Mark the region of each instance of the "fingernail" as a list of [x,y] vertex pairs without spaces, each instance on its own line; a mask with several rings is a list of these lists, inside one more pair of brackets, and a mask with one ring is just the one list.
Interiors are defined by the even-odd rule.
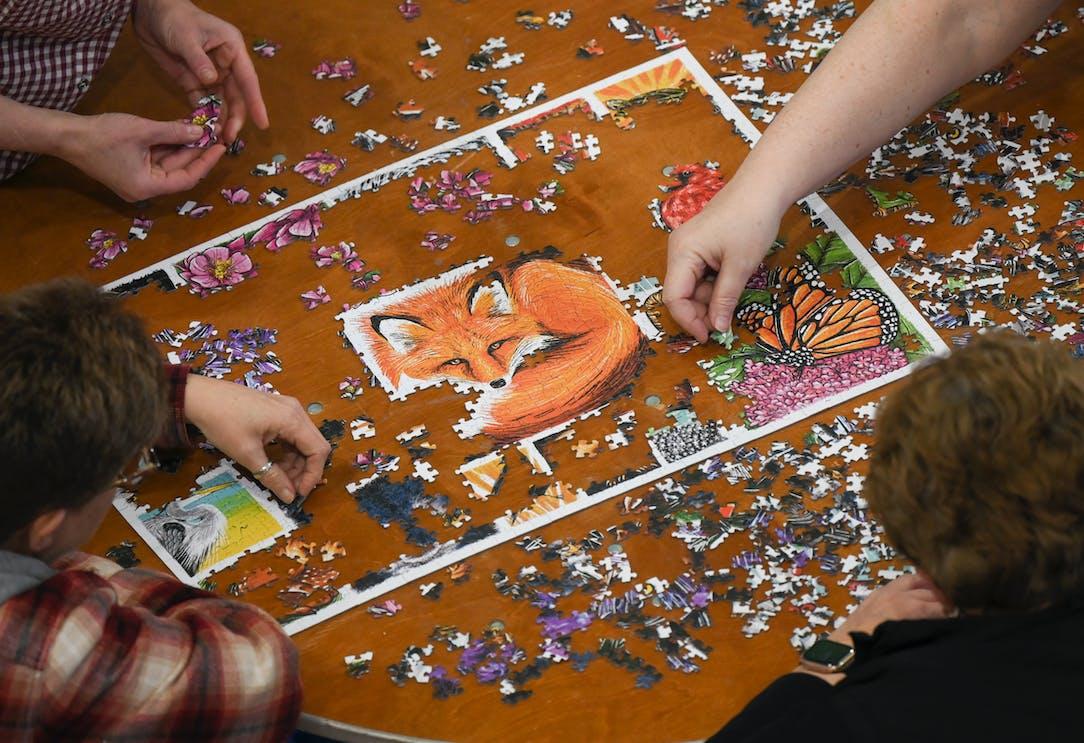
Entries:
[[191,125],[187,127],[187,135],[194,138],[202,136],[203,131],[202,127]]
[[200,73],[201,79],[206,82],[213,82],[216,78],[214,71],[209,68],[204,68]]
[[719,332],[724,334],[729,332],[729,323],[726,322],[722,316],[716,316],[713,320],[713,325],[715,329]]

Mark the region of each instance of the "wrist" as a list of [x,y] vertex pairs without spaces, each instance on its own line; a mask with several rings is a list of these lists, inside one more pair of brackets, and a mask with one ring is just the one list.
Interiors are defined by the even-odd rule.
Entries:
[[744,206],[754,208],[767,221],[780,222],[785,213],[801,195],[793,197],[778,171],[762,172],[764,168],[758,168],[752,153],[735,174],[728,187],[741,194],[749,194],[749,203]]
[[63,112],[52,112],[59,115],[51,122],[51,130],[49,136],[49,148],[41,154],[47,154],[77,165],[83,154],[90,146],[89,142],[92,130],[92,117],[84,116]]
[[0,150],[7,150],[63,157],[62,152],[79,125],[79,116],[66,112],[32,106],[0,96]]
[[853,647],[854,643],[849,630],[844,625],[834,630],[826,636],[826,639]]
[[215,381],[197,374],[189,374],[184,389],[183,409],[185,421],[199,428],[199,422],[202,418],[202,404],[206,396],[206,385]]

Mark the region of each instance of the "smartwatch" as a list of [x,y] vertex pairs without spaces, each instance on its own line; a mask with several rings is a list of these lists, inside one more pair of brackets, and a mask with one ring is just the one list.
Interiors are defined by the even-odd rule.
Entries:
[[852,646],[827,639],[818,639],[815,643],[805,650],[800,657],[801,665],[811,670],[822,673],[840,673],[851,664],[856,653]]

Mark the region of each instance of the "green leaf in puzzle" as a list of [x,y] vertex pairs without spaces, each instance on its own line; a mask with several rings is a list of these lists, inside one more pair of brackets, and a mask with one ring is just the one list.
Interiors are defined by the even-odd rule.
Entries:
[[875,279],[871,276],[863,265],[857,260],[853,260],[844,267],[841,272],[842,281],[844,286],[849,289],[862,288],[869,288],[878,289],[879,287]]
[[815,240],[807,245],[803,251],[820,271],[824,273],[854,261],[854,256],[840,237],[833,233],[818,236]]
[[726,392],[734,384],[744,379],[745,364],[746,360],[753,357],[756,352],[754,347],[746,345],[731,354],[716,357],[705,370],[711,384],[721,391]]
[[739,308],[748,304],[756,302],[763,304],[766,306],[771,306],[773,296],[767,289],[750,289],[746,288],[742,293],[739,300]]

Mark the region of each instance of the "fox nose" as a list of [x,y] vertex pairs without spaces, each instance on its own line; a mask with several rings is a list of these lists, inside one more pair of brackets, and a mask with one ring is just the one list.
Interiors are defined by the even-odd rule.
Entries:
[[496,379],[490,383],[491,388],[500,389],[506,385],[506,380],[502,379]]

